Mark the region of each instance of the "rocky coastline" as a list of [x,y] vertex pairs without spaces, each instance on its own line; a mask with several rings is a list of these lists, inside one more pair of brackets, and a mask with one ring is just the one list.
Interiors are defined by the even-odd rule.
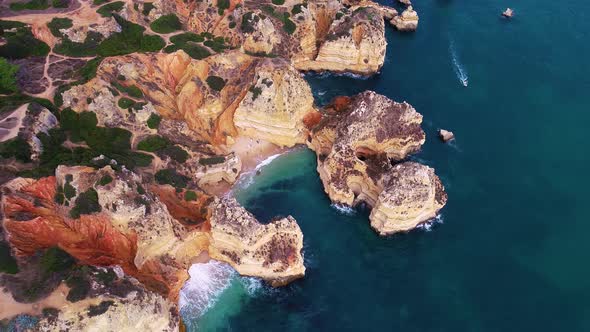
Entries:
[[[397,102],[371,91],[336,98],[323,108],[316,105],[310,86],[301,74],[308,71],[375,75],[383,67],[386,51],[385,20],[401,31],[416,30],[419,17],[410,4],[403,12],[369,1],[202,1],[155,0],[152,4],[131,0],[105,7],[83,0],[67,15],[51,9],[45,14],[15,13],[1,28],[5,36],[0,46],[20,42],[10,35],[18,31],[51,50],[42,55],[4,55],[20,66],[16,92],[0,96],[7,101],[0,114],[1,226],[0,245],[4,245],[15,271],[0,271],[0,285],[14,302],[36,305],[36,309],[1,319],[0,325],[20,331],[87,330],[130,331],[139,329],[169,331],[183,330],[177,300],[191,265],[212,259],[225,262],[242,275],[260,278],[277,288],[305,276],[303,253],[304,235],[292,215],[261,222],[236,201],[220,194],[230,188],[261,154],[296,146],[307,146],[317,154],[317,171],[330,201],[348,206],[364,203],[372,207],[369,224],[380,236],[408,231],[435,217],[448,201],[444,187],[432,168],[408,160],[425,142],[421,115],[407,102]],[[67,297],[53,306],[42,301],[59,291]],[[22,71],[43,61],[45,70],[25,77]]]

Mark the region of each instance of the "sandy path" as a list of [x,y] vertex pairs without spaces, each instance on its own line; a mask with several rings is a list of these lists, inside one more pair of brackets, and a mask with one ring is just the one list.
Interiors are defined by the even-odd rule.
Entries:
[[29,104],[23,104],[3,119],[1,120],[0,125],[0,143],[16,137],[17,136],[23,120],[26,114],[26,111]]
[[63,282],[57,289],[44,299],[34,303],[22,303],[16,302],[10,293],[5,290],[0,290],[0,320],[7,318],[10,318],[16,315],[26,313],[24,314],[38,315],[42,314],[42,310],[45,308],[55,308],[59,309],[68,303],[66,299],[69,289]]

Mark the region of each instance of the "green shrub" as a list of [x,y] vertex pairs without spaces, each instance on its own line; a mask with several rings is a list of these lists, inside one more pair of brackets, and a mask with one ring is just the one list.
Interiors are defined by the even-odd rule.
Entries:
[[26,163],[31,162],[31,148],[27,141],[22,138],[19,137],[0,143],[0,155],[4,158],[9,158],[13,157],[17,160]]
[[221,163],[225,162],[225,157],[223,156],[213,156],[215,157],[204,158],[200,158],[199,160],[199,164],[204,165],[212,165]]
[[97,76],[96,75],[97,69],[103,59],[102,57],[98,57],[88,61],[85,65],[78,70],[78,74],[82,77],[81,78],[79,82],[81,84],[85,83]]
[[237,25],[235,21],[233,21],[229,23],[228,26],[230,29],[234,29],[236,26]]
[[162,184],[167,184],[171,185],[176,188],[185,188],[190,180],[189,178],[183,175],[177,173],[175,169],[165,169],[158,171],[155,175],[155,179],[157,183]]
[[101,207],[98,200],[98,193],[92,187],[86,191],[79,194],[75,201],[75,205],[70,211],[70,216],[75,219],[78,219],[81,215],[90,214],[101,211]]
[[46,275],[50,273],[61,272],[70,269],[75,263],[75,259],[66,252],[57,247],[51,247],[45,251],[41,257],[40,262],[40,266],[42,274]]
[[24,25],[16,24],[21,22],[4,21],[0,21],[2,30],[7,29],[16,28],[16,32],[3,32],[3,36],[5,39],[5,44],[0,47],[0,56],[9,59],[19,59],[31,56],[46,56],[49,52],[50,49],[48,45],[41,41],[35,38],[31,31],[31,28]]
[[230,0],[217,0],[217,2],[218,14],[221,15],[225,12],[224,11],[230,7]]
[[117,1],[115,2],[109,3],[100,7],[97,11],[97,13],[104,17],[109,17],[113,16],[113,12],[118,12],[123,8],[124,4],[125,3],[121,1]]
[[188,42],[202,42],[205,40],[203,36],[190,32],[184,32],[186,33],[181,33],[170,37],[170,41],[175,44],[182,46]]
[[285,0],[272,0],[272,3],[275,5],[283,5],[285,2]]
[[67,8],[69,5],[70,0],[52,0],[52,7],[57,8]]
[[63,29],[67,29],[73,27],[72,20],[68,18],[60,18],[54,17],[47,25],[51,32],[55,37],[61,37],[64,35],[58,30]]
[[158,115],[154,113],[152,113],[148,119],[147,122],[148,127],[151,129],[156,129],[158,128],[161,121],[161,117]]
[[97,54],[104,56],[111,56],[128,54],[136,52],[153,52],[158,51],[165,46],[165,42],[161,37],[152,35],[144,35],[143,33],[145,29],[141,26],[130,22],[122,18],[118,15],[112,15],[121,27],[122,31],[118,33],[113,34],[102,42],[97,49]]
[[32,1],[24,2],[14,2],[10,4],[10,9],[15,11],[28,10],[44,10],[49,8],[50,7],[47,0],[30,0]]
[[97,184],[100,186],[104,186],[112,182],[113,180],[113,179],[109,174],[105,174],[98,182]]
[[164,148],[160,151],[163,154],[180,163],[184,163],[188,159],[189,155],[185,150],[178,146],[174,145],[171,145]]
[[252,99],[252,100],[256,100],[258,96],[262,93],[262,89],[261,88],[254,85],[252,85],[249,89],[249,91],[253,94]]
[[185,201],[196,201],[198,197],[197,198],[197,193],[191,190],[186,190],[184,196]]
[[143,12],[142,10],[143,15],[148,16],[151,11],[151,10],[155,8],[153,4],[154,3],[149,2],[145,2],[143,8]]
[[63,187],[63,193],[65,198],[69,200],[74,197],[76,196],[76,189],[69,183],[71,182],[66,182]]
[[0,58],[0,94],[7,94],[17,92],[18,88],[17,89],[16,73],[18,72],[19,66],[10,64],[5,58]]
[[166,147],[170,144],[169,141],[162,137],[157,135],[152,135],[154,136],[150,136],[138,143],[137,148],[139,150],[150,152],[155,152],[165,148]]
[[167,14],[169,15],[164,15],[160,17],[154,21],[150,24],[150,28],[155,32],[165,34],[171,33],[181,29],[182,25],[180,21],[176,15],[172,14]]
[[111,84],[113,86],[118,90],[123,93],[125,93],[134,98],[142,98],[143,96],[143,92],[138,87],[134,85],[128,86],[124,86],[119,83],[115,81],[112,81]]
[[258,22],[261,18],[259,16],[252,12],[246,12],[242,17],[240,28],[244,33],[250,33],[254,32],[254,24]]
[[207,83],[210,88],[216,91],[221,91],[225,85],[225,83],[226,83],[224,79],[218,76],[210,75],[212,76],[208,76],[206,80]]
[[101,5],[110,1],[111,0],[93,0],[93,5],[97,5],[97,6]]
[[211,55],[211,53],[207,49],[200,45],[191,43],[187,43],[182,49],[190,56],[193,58],[198,60],[203,59]]
[[301,4],[298,4],[294,5],[291,11],[292,14],[294,15],[298,14],[302,12],[302,8],[307,7],[307,4],[305,3]]
[[90,31],[87,36],[83,43],[73,42],[68,39],[62,39],[61,43],[56,45],[53,50],[56,53],[73,57],[86,57],[95,56],[97,52],[97,49],[103,37],[100,33],[96,32]]
[[6,242],[2,241],[0,244],[0,273],[14,274],[18,273],[18,266],[15,258],[12,256],[10,247]]
[[283,21],[283,29],[290,35],[294,33],[296,29],[296,26],[294,22],[287,18],[286,17]]
[[118,106],[123,109],[127,109],[134,105],[135,101],[131,99],[123,97],[118,100]]

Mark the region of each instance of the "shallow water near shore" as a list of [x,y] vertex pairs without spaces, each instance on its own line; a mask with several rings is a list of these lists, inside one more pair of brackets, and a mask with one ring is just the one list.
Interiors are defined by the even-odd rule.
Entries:
[[[590,184],[587,171],[590,155],[585,138],[590,117],[588,91],[590,87],[590,25],[587,2],[577,0],[566,3],[525,0],[519,2],[426,0],[414,4],[421,18],[418,32],[404,35],[387,28],[388,46],[386,63],[380,75],[366,79],[328,75],[307,75],[319,105],[338,95],[350,95],[370,88],[397,101],[409,101],[423,116],[427,142],[414,159],[435,168],[450,197],[438,223],[404,234],[382,238],[370,229],[367,210],[341,211],[330,203],[318,178],[314,153],[301,147],[279,157],[261,169],[261,174],[252,177],[252,183],[233,192],[240,202],[263,222],[277,215],[294,215],[304,234],[304,248],[307,276],[279,290],[258,283],[254,292],[246,286],[248,280],[233,274],[230,285],[216,294],[214,303],[198,317],[185,315],[191,331],[558,331],[590,331],[590,285],[588,260],[590,227],[585,209],[590,200],[585,190]],[[435,135],[438,128],[452,130],[458,139],[451,144],[442,144]],[[515,17],[510,22],[499,17],[507,5],[515,6]],[[469,78],[468,88],[460,84],[454,59]]]

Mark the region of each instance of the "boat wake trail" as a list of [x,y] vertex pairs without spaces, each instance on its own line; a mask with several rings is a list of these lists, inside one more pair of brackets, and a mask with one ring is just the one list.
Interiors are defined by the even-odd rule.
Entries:
[[468,85],[468,77],[467,72],[462,65],[458,57],[457,52],[454,45],[454,41],[451,39],[449,46],[449,50],[451,58],[453,65],[453,70],[454,70],[457,77],[463,86],[467,87]]

